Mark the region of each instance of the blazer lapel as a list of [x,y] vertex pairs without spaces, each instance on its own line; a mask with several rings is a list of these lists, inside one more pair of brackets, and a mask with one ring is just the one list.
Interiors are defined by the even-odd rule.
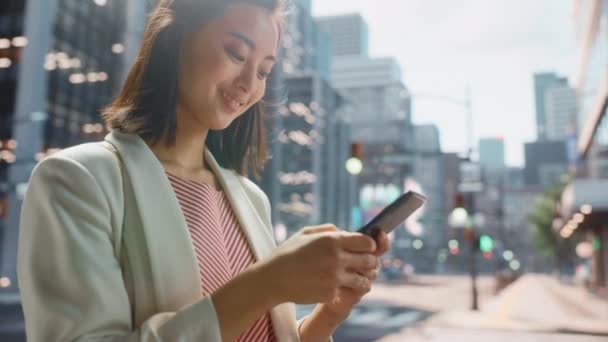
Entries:
[[211,153],[205,149],[205,159],[219,181],[228,198],[234,213],[237,218],[256,259],[259,260],[269,255],[274,248],[273,239],[263,221],[253,205],[250,201],[237,175],[234,171],[221,168]]
[[[270,255],[275,246],[274,240],[270,232],[271,227],[267,227],[246,194],[238,175],[232,171],[221,168],[210,152],[206,149],[205,154],[205,158],[219,180],[225,192],[242,229],[257,260],[262,259]],[[273,308],[270,313],[276,337],[282,342],[298,341],[298,337],[295,312],[292,303],[284,303]]]
[[150,264],[152,284],[159,309],[168,310],[176,310],[202,297],[198,266],[190,238],[186,222],[163,167],[144,141],[137,135],[125,134],[115,130],[106,136],[105,140],[113,144],[121,156],[135,199],[135,203],[127,203],[135,206],[141,218],[143,237]]

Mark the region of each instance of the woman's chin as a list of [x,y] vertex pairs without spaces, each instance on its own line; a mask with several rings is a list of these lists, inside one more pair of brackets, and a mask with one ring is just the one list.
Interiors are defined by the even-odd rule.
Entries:
[[223,116],[225,117],[218,118],[211,123],[209,128],[210,130],[219,131],[223,130],[227,128],[231,125],[235,118],[228,118],[227,116]]

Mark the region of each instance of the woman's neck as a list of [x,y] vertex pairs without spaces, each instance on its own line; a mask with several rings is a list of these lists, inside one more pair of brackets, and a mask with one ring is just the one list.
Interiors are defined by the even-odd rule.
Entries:
[[155,144],[150,146],[152,151],[163,165],[171,167],[173,169],[180,169],[187,173],[199,171],[202,169],[209,169],[205,167],[204,154],[205,144],[209,129],[201,126],[199,122],[191,122],[193,117],[183,112],[178,110],[177,117],[178,124],[176,128],[175,140],[175,144],[169,147],[165,143],[165,136]]

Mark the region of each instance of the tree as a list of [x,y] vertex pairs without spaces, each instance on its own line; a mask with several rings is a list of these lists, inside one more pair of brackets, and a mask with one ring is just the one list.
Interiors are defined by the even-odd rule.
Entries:
[[568,182],[560,182],[546,189],[543,194],[539,195],[535,201],[534,208],[529,217],[529,221],[532,231],[533,245],[538,252],[553,259],[553,265],[556,270],[561,273],[566,268],[571,267],[575,258],[575,234],[567,239],[562,238],[557,231],[553,229],[553,221],[558,215],[556,208],[560,196]]

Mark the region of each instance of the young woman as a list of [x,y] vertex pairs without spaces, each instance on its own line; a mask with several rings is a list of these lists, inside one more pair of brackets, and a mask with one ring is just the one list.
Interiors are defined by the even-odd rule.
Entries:
[[[274,244],[268,200],[264,193],[244,176],[249,171],[258,171],[266,157],[262,114],[266,80],[276,60],[281,37],[283,7],[279,0],[162,0],[150,18],[137,59],[117,99],[103,113],[112,131],[103,142],[85,144],[66,149],[42,161],[34,170],[23,205],[19,251],[19,277],[28,341],[326,341],[368,290],[377,273],[378,258],[389,246],[385,235],[380,236],[377,243],[365,235],[340,231],[331,224],[304,228],[278,247]],[[293,303],[318,303],[311,315],[296,323]]]

